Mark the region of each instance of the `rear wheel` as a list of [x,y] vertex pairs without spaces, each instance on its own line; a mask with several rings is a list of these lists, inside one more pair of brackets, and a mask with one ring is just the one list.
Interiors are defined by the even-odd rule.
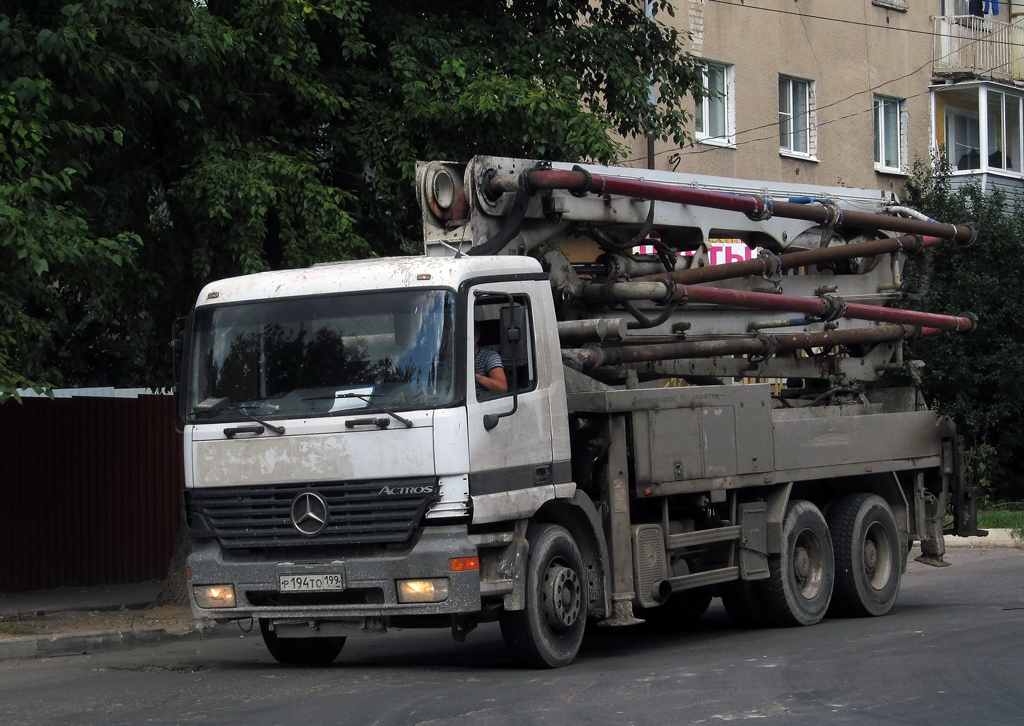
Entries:
[[588,609],[587,575],[577,545],[568,531],[556,524],[532,525],[528,530],[529,554],[527,565],[526,607],[520,611],[505,611],[500,616],[501,630],[506,646],[519,662],[535,668],[554,668],[568,665],[575,659],[583,639]]
[[774,625],[801,626],[816,624],[826,615],[831,599],[835,575],[832,543],[826,521],[819,508],[809,501],[795,500],[789,504],[783,525],[783,552],[769,556],[769,578],[753,584],[753,590],[767,622]]
[[855,617],[884,615],[891,609],[898,595],[902,572],[902,552],[895,519],[886,501],[875,494],[861,493],[842,498],[829,509],[828,523],[835,555],[836,579],[830,614]]
[[270,621],[266,619],[260,619],[260,629],[266,646],[271,655],[280,663],[290,665],[325,665],[331,663],[340,654],[345,642],[346,638],[280,638],[274,631],[270,630]]

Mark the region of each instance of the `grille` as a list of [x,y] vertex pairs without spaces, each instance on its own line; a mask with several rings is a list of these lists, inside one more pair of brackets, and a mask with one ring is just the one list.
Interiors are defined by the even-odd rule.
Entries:
[[[217,538],[224,547],[231,549],[312,545],[401,543],[407,541],[421,521],[428,506],[438,498],[438,487],[435,477],[410,479],[322,483],[314,485],[278,485],[254,487],[224,487],[185,491],[185,512],[189,526],[200,534],[208,534]],[[326,500],[328,512],[327,525],[319,534],[311,537],[301,534],[291,522],[291,505],[298,494],[313,491]],[[425,493],[405,493],[402,489],[430,489]],[[393,493],[381,494],[385,486]]]

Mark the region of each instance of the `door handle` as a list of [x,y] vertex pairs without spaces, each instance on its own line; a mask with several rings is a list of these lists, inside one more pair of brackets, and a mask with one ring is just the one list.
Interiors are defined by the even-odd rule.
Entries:
[[377,417],[375,418],[369,418],[351,419],[345,421],[345,427],[350,429],[359,426],[367,426],[372,425],[382,429],[389,427],[391,418],[385,417]]
[[223,432],[228,439],[234,438],[237,434],[250,433],[256,435],[260,435],[264,433],[266,429],[261,425],[249,425],[247,426],[241,426],[225,428]]

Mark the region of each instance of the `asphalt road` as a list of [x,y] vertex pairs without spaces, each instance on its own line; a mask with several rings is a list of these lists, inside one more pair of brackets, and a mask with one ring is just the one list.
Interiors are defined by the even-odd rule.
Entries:
[[0,663],[0,723],[345,724],[527,725],[532,724],[648,724],[659,726],[753,720],[757,724],[920,724],[926,726],[1024,723],[1024,552],[1004,549],[953,550],[947,557],[954,565],[940,570],[911,563],[898,603],[890,614],[878,619],[829,620],[808,629],[742,630],[733,626],[717,601],[693,630],[671,634],[640,628],[594,631],[575,664],[555,672],[516,669],[505,654],[496,625],[478,628],[463,645],[453,642],[447,631],[406,631],[350,641],[334,665],[326,668],[284,668],[271,661],[257,633],[200,643],[180,643],[117,653]]

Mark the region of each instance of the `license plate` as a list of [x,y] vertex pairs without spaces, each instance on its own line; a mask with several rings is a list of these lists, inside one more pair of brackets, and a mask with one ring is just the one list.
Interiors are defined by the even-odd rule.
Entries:
[[332,573],[330,574],[300,575],[279,575],[279,592],[308,592],[341,590],[345,588],[342,574]]

